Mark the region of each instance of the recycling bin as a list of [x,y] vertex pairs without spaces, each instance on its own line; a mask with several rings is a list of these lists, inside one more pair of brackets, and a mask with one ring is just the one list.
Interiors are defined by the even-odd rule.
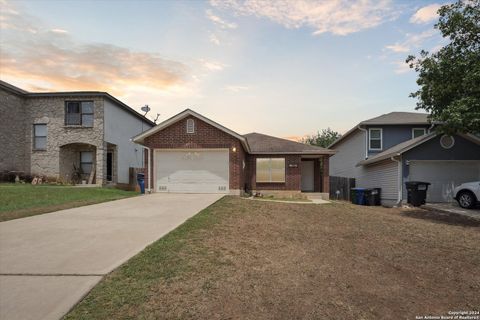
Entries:
[[140,188],[140,190],[141,194],[145,194],[145,175],[142,173],[137,173],[137,181]]
[[352,188],[351,191],[351,202],[354,204],[360,205],[364,205],[366,204],[365,197],[365,188]]

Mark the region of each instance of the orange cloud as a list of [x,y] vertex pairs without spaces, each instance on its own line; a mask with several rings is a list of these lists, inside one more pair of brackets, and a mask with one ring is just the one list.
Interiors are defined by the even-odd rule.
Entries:
[[3,2],[1,7],[6,6],[8,10],[3,10],[0,16],[2,36],[0,40],[0,78],[26,83],[26,89],[33,90],[43,89],[59,91],[64,90],[84,90],[107,91],[115,95],[122,95],[131,86],[144,87],[149,89],[164,90],[183,84],[189,71],[186,65],[180,62],[164,59],[158,54],[146,52],[136,52],[127,48],[106,44],[85,44],[77,42],[65,29],[48,29],[31,23],[35,19],[31,19],[26,15],[20,14],[7,2]]
[[288,28],[295,28],[308,27],[314,29],[313,34],[317,35],[325,33],[331,33],[337,35],[345,35],[378,26],[384,22],[394,19],[398,16],[398,13],[393,7],[391,0],[359,0],[355,1],[347,0],[331,0],[327,1],[317,0],[278,0],[274,1],[254,0],[233,0],[229,1],[217,0],[210,0],[211,5],[217,8],[230,11],[236,15],[246,15],[267,18]]

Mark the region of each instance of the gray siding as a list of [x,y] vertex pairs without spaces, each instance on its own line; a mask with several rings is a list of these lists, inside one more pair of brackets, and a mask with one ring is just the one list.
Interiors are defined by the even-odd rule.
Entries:
[[381,188],[381,199],[383,205],[394,205],[398,199],[398,163],[391,160],[385,160],[376,164],[368,166],[363,166],[359,175],[356,179],[356,183],[357,187],[366,188]]
[[424,128],[428,131],[429,125],[386,125],[379,126],[368,126],[367,129],[372,128],[381,128],[383,132],[383,148],[379,151],[375,151],[369,150],[369,156],[374,155],[380,152],[388,149],[398,144],[408,140],[412,139],[412,128]]
[[365,133],[357,129],[357,130],[333,148],[337,153],[330,158],[330,163],[329,172],[330,176],[336,176],[354,178],[358,176],[361,169],[355,165],[360,161],[365,159]]
[[151,128],[150,124],[135,117],[126,111],[108,100],[105,100],[105,129],[104,138],[106,142],[116,145],[116,152],[114,155],[114,165],[117,169],[117,183],[128,183],[129,167],[143,167],[143,149],[136,144],[130,141],[130,139],[142,132]]
[[[449,149],[442,148],[440,144],[440,135],[422,144],[421,145],[406,152],[402,156],[404,161],[402,163],[403,168],[402,172],[403,178],[403,184],[406,181],[410,181],[410,167],[407,162],[418,160],[451,161],[465,160],[469,161],[474,160],[480,160],[480,146],[462,137],[455,135],[455,143],[453,147]],[[403,200],[407,199],[405,188],[403,188]],[[473,172],[471,181],[476,179]]]

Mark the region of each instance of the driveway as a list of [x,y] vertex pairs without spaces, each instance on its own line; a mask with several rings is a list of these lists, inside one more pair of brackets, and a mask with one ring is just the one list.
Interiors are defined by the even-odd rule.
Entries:
[[142,250],[148,245],[166,234],[203,209],[220,199],[223,195],[207,194],[153,194],[143,196],[60,211],[52,213],[4,222],[0,222],[0,319],[59,319],[108,273]]

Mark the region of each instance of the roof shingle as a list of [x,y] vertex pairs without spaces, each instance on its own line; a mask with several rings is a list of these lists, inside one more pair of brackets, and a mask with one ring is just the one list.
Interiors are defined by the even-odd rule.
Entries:
[[424,113],[406,112],[389,112],[391,113],[384,114],[380,116],[363,121],[359,124],[368,125],[402,125],[402,124],[406,125],[413,124],[428,124],[428,114]]
[[316,146],[309,145],[284,139],[270,136],[264,134],[256,133],[250,133],[244,135],[250,148],[250,153],[257,154],[323,154],[327,155],[336,153],[334,152],[336,151]]

